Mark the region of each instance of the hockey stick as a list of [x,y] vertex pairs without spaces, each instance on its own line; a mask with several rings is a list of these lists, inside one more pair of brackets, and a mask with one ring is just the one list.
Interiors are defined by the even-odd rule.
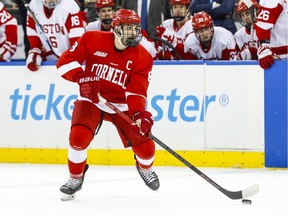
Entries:
[[49,40],[45,34],[43,29],[42,27],[35,16],[34,12],[33,12],[29,6],[29,5],[26,0],[22,0],[22,2],[24,5],[27,11],[29,11],[30,14],[36,24],[36,27],[38,27],[40,31],[40,38],[43,35],[45,41],[54,55],[57,57],[59,56],[54,52],[54,51],[49,41]]
[[167,46],[168,46],[168,48],[172,49],[172,52],[174,52],[178,59],[178,60],[182,60],[182,58],[179,53],[172,44],[165,40],[157,37],[152,36],[148,36],[146,37],[157,41],[163,42],[161,43],[164,44]]
[[[231,199],[241,199],[250,197],[258,193],[260,189],[259,185],[255,184],[245,189],[238,191],[231,191],[227,190],[219,185],[214,181],[197,168],[165,144],[156,137],[151,133],[150,133],[149,137],[164,149],[184,164],[213,186],[225,195]],[[132,124],[134,121],[116,107],[100,95],[98,93],[99,100],[121,117],[128,122]]]

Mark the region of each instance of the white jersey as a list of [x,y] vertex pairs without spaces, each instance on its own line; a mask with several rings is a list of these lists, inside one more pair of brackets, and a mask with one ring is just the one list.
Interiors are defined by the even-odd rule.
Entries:
[[70,42],[77,39],[82,36],[85,31],[84,26],[81,15],[79,14],[80,8],[74,0],[61,0],[59,4],[55,7],[51,15],[49,16],[46,11],[42,2],[38,0],[32,0],[29,4],[29,6],[34,13],[35,16],[40,25],[41,25],[44,32],[42,32],[33,19],[31,15],[28,14],[27,21],[27,34],[30,44],[34,42],[35,36],[40,39],[45,50],[49,53],[48,51],[51,50],[48,44],[48,41],[54,52],[58,57],[71,46]]
[[236,50],[236,46],[234,38],[231,32],[222,27],[215,27],[214,25],[214,34],[212,39],[210,48],[206,50],[203,50],[199,40],[194,33],[188,35],[188,36],[184,42],[184,53],[188,54],[189,56],[189,53],[196,57],[196,59],[207,60],[234,60],[235,58]]
[[[12,25],[17,26],[17,20],[7,11],[2,2],[0,2],[0,44],[7,40],[6,30],[6,26],[8,25]],[[16,32],[11,32],[14,33]]]
[[252,26],[250,33],[245,27],[241,27],[234,35],[235,41],[236,41],[236,45],[238,48],[240,50],[246,47],[249,48],[249,47],[253,47],[257,48],[258,47],[257,42],[258,44],[258,41],[255,30],[254,30]]
[[[179,43],[179,40],[183,42],[186,37],[185,33],[184,35],[184,30],[187,31],[188,31],[189,26],[191,27],[190,30],[191,33],[193,31],[192,26],[191,19],[187,20],[180,28],[177,28],[176,23],[172,17],[172,19],[168,19],[163,22],[163,26],[166,30],[167,29],[175,35]],[[186,23],[187,24],[186,29],[185,28]]]
[[288,57],[288,17],[288,6],[287,8],[288,0],[261,0],[259,3],[260,7],[256,25],[257,25],[256,32],[259,41],[270,39],[270,45],[273,52],[283,59],[283,58],[287,59]]
[[91,22],[88,23],[85,28],[87,32],[88,31],[90,31],[99,30],[100,32],[101,28],[101,22],[98,18],[98,20]]

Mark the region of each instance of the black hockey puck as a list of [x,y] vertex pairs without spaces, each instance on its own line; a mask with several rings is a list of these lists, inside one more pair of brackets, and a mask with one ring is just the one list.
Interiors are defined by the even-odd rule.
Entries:
[[247,199],[243,199],[242,202],[244,204],[252,204],[252,200]]

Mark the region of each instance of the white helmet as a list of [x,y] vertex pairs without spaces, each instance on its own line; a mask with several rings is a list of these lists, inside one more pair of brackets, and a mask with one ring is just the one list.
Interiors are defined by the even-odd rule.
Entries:
[[42,0],[43,4],[48,8],[50,9],[54,9],[60,2],[62,0]]

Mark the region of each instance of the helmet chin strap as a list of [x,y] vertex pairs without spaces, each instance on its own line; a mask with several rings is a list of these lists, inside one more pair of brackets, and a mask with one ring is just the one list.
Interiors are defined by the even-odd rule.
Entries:
[[115,35],[114,39],[114,43],[115,47],[119,50],[123,50],[127,48],[128,47],[126,44],[126,46],[122,43],[121,36],[115,31],[118,31],[114,29],[114,37]]

